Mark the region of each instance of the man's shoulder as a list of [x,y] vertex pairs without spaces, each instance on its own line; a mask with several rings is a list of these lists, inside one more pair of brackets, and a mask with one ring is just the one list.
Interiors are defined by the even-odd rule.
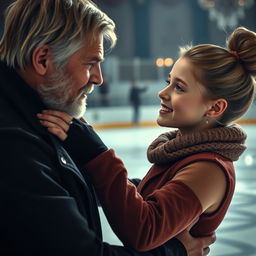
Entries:
[[0,126],[0,138],[10,138],[15,139],[15,140],[19,138],[23,139],[23,138],[27,139],[31,140],[29,139],[35,140],[39,139],[39,136],[34,133],[30,131],[25,129],[26,128],[11,126]]
[[31,154],[40,154],[44,152],[52,152],[52,148],[43,137],[36,133],[30,130],[20,127],[8,126],[10,127],[0,127],[0,137],[1,145],[0,147],[5,153],[0,154],[0,156],[4,156],[6,154],[10,155],[9,154],[13,152],[14,154],[18,154],[17,153],[21,155],[28,156]]

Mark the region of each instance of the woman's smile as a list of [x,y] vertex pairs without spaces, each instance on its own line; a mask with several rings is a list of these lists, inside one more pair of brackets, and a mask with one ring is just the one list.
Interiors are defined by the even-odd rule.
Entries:
[[173,109],[170,108],[163,104],[161,104],[161,108],[159,112],[161,114],[165,114],[173,112]]

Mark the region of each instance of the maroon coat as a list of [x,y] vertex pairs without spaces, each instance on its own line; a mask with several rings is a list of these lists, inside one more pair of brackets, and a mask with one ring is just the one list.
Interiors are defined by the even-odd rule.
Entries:
[[[230,203],[232,198],[235,186],[235,174],[232,161],[214,153],[205,153],[195,154],[171,165],[158,165],[154,164],[137,188],[127,179],[127,172],[122,161],[116,157],[113,150],[109,150],[100,155],[86,165],[86,169],[90,175],[106,215],[113,229],[121,240],[125,244],[142,251],[151,249],[164,243],[186,228],[195,218],[200,217],[198,222],[191,231],[194,236],[201,236],[213,233],[223,219]],[[221,205],[217,211],[210,215],[203,214],[200,202],[191,189],[182,182],[172,180],[173,176],[184,167],[201,160],[214,162],[219,165],[225,174],[227,182],[227,188],[225,196]]]

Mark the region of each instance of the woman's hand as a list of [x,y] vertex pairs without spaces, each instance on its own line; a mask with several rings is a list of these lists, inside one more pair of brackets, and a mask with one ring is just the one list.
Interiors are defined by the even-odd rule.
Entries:
[[57,136],[60,140],[64,141],[67,137],[67,133],[72,123],[73,117],[64,112],[53,110],[45,110],[41,113],[37,114],[38,119],[39,117],[40,122],[43,126],[47,127],[49,132]]

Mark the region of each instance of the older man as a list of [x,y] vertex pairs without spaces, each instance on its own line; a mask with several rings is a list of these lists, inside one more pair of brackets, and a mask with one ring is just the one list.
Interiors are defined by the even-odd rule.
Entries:
[[93,256],[128,255],[162,256],[183,255],[207,255],[201,251],[212,242],[212,238],[194,239],[186,232],[179,237],[185,246],[178,240],[174,239],[162,246],[149,252],[142,253],[136,252],[126,247],[110,245],[102,241],[100,221],[96,200],[93,188],[85,173],[81,172],[64,148],[59,140],[50,134],[40,124],[36,114],[47,108],[64,111],[75,117],[81,117],[85,111],[87,93],[92,90],[94,84],[99,85],[103,82],[100,65],[104,58],[103,44],[106,38],[110,43],[110,47],[114,46],[116,39],[114,22],[94,4],[89,0],[17,0],[9,8],[6,16],[4,33],[0,45],[0,132],[1,150],[0,159],[1,163],[0,174],[0,203],[1,207],[0,216],[0,255],[42,255],[46,256],[55,255],[68,255],[72,256],[87,255]]

